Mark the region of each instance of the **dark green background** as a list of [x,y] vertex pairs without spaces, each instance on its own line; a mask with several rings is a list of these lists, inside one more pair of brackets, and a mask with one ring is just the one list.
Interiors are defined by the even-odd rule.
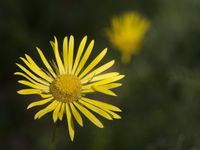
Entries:
[[[84,0],[80,1],[76,0],[64,0],[60,1],[44,0],[0,0],[0,7],[0,101],[0,149],[5,150],[75,150],[77,149],[86,150],[200,150],[200,35],[200,0]],[[50,47],[49,40],[53,40],[53,36],[57,35],[60,45],[64,36],[73,34],[75,36],[76,48],[84,35],[88,35],[89,40],[95,39],[96,40],[93,56],[95,56],[105,47],[109,47],[109,52],[103,63],[114,58],[117,62],[114,69],[127,76],[122,80],[123,86],[116,90],[119,96],[115,98],[109,96],[97,95],[97,97],[122,108],[122,120],[108,121],[100,117],[105,126],[105,129],[99,129],[93,125],[88,120],[84,118],[85,126],[82,128],[75,124],[76,131],[75,140],[72,144],[69,139],[66,120],[64,120],[58,130],[55,143],[51,144],[51,137],[53,125],[51,115],[46,116],[40,120],[34,121],[33,116],[41,108],[35,108],[27,111],[26,108],[29,103],[39,98],[32,96],[20,96],[15,91],[23,87],[16,82],[19,78],[14,76],[13,73],[19,70],[14,63],[20,62],[19,57],[27,53],[39,62],[38,56],[35,50],[36,46],[40,47],[48,56],[52,56],[53,52]],[[108,26],[111,17],[130,10],[138,11],[152,21],[150,30],[146,35],[145,40],[140,53],[134,56],[129,65],[124,65],[120,63],[120,56],[118,52],[114,50],[105,37],[104,32],[104,28]]]

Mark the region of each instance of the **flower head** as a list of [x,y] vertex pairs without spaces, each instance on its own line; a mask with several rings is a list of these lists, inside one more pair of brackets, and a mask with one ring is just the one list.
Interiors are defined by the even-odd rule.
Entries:
[[144,18],[141,17],[138,13],[134,12],[127,12],[120,16],[113,17],[112,21],[111,22],[111,27],[106,30],[106,34],[108,38],[112,45],[122,53],[122,62],[124,63],[128,63],[130,60],[132,55],[138,52],[139,48],[140,50],[141,42],[143,41],[144,35],[147,31],[149,28],[150,24],[148,20]]
[[54,52],[55,57],[55,61],[53,63],[49,63],[42,51],[38,48],[36,48],[41,59],[44,65],[45,69],[43,69],[37,65],[33,59],[29,55],[25,54],[25,58],[21,57],[20,58],[24,63],[26,67],[25,67],[20,64],[16,64],[21,70],[21,72],[16,72],[15,75],[23,76],[26,80],[19,80],[18,82],[29,87],[18,91],[18,93],[24,95],[28,95],[35,94],[40,95],[41,99],[34,102],[28,105],[27,109],[37,106],[43,106],[45,107],[35,114],[34,118],[39,119],[48,113],[52,112],[53,121],[56,122],[59,120],[62,121],[64,115],[67,118],[69,134],[72,141],[73,141],[75,133],[73,119],[81,126],[83,126],[83,121],[81,113],[99,128],[103,128],[104,127],[100,120],[90,111],[92,111],[109,120],[118,119],[122,118],[115,112],[122,112],[119,108],[110,104],[96,100],[86,97],[87,94],[96,92],[100,92],[112,96],[116,96],[116,94],[111,90],[122,85],[116,82],[124,77],[124,75],[121,75],[117,72],[104,72],[114,65],[114,60],[108,62],[100,67],[95,68],[107,53],[107,47],[87,66],[85,65],[92,51],[94,44],[94,40],[91,41],[85,51],[86,40],[87,42],[87,36],[84,37],[80,43],[75,59],[74,56],[74,37],[70,36],[69,40],[65,36],[63,43],[63,53],[62,58],[58,48],[58,43],[56,37],[54,42],[52,41],[50,42]]

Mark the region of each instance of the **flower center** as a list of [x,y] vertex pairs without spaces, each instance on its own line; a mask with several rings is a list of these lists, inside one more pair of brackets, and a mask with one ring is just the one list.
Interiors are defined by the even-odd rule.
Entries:
[[78,100],[81,95],[81,83],[79,79],[76,76],[72,75],[61,75],[52,82],[50,86],[50,91],[54,98],[58,101],[59,101],[63,102],[68,103]]

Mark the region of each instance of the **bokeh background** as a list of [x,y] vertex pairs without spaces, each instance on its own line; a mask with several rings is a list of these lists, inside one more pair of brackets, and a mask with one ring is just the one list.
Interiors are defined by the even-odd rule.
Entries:
[[[97,150],[200,150],[200,43],[200,0],[81,0],[29,0],[0,0],[0,62],[0,150],[64,150],[68,149]],[[32,56],[35,60],[40,61],[35,50],[36,46],[40,47],[47,55],[52,56],[52,51],[49,42],[55,34],[61,44],[65,35],[71,35],[72,33],[75,37],[76,47],[84,35],[88,35],[89,40],[95,39],[96,43],[93,55],[97,55],[103,47],[109,47],[109,52],[103,62],[115,58],[117,62],[114,68],[127,76],[123,80],[123,86],[116,90],[119,96],[114,98],[107,96],[101,96],[101,99],[116,105],[123,109],[122,120],[110,121],[100,118],[105,125],[105,129],[99,129],[86,119],[84,119],[85,124],[84,129],[75,124],[76,131],[74,143],[69,140],[67,124],[64,120],[58,129],[55,142],[51,144],[51,138],[53,126],[51,115],[48,115],[39,120],[34,121],[33,116],[40,108],[35,108],[27,111],[26,108],[28,104],[36,99],[36,97],[18,95],[15,91],[23,87],[17,83],[18,77],[14,77],[13,73],[18,70],[15,63],[20,62],[19,57],[26,53]],[[151,22],[151,28],[145,37],[140,53],[134,56],[130,64],[124,66],[120,61],[120,54],[109,43],[105,36],[104,29],[109,25],[111,17],[130,10],[137,11],[148,18]]]

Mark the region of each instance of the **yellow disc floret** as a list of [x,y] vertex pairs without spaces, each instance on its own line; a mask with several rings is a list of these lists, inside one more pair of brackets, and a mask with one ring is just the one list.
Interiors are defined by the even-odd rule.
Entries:
[[79,79],[76,76],[72,75],[61,75],[52,82],[50,87],[50,91],[55,99],[58,101],[64,102],[67,103],[78,100],[78,99],[81,95],[81,83]]

